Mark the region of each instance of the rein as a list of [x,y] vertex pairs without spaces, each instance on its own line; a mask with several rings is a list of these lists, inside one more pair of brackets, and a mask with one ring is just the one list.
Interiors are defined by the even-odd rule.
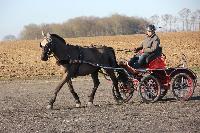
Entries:
[[[78,65],[82,64],[86,64],[90,65],[94,67],[102,68],[106,70],[106,69],[110,69],[116,71],[116,72],[123,71],[124,71],[126,75],[130,75],[129,74],[124,68],[117,68],[106,66],[102,66],[104,65],[97,64],[82,60],[72,60],[70,59],[69,61],[65,60],[63,60],[59,62],[61,65],[66,64],[80,64]],[[109,76],[100,69],[99,72],[103,74],[105,78],[108,80],[105,76]]]

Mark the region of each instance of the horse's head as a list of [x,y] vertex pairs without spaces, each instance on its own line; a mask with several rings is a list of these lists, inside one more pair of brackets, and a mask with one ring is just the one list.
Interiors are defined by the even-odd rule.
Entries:
[[40,46],[42,49],[41,60],[43,61],[47,61],[50,56],[52,53],[54,49],[54,46],[52,37],[50,33],[47,33],[47,35],[44,35],[43,31],[42,34],[44,37],[44,39],[40,42]]

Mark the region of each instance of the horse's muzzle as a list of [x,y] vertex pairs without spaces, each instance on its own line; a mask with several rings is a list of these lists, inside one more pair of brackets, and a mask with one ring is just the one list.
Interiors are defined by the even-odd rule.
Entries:
[[48,60],[48,56],[46,55],[41,55],[41,60],[43,61],[47,61]]

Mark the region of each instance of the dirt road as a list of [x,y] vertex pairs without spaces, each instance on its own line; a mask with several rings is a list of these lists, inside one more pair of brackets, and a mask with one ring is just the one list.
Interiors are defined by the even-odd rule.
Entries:
[[165,100],[150,104],[141,103],[137,95],[136,94],[129,104],[117,105],[113,99],[111,91],[111,84],[101,78],[101,85],[97,91],[93,107],[87,107],[86,105],[92,85],[91,79],[81,80],[80,78],[73,81],[75,89],[79,95],[82,102],[81,108],[75,108],[74,100],[66,85],[64,87],[59,94],[57,100],[54,105],[54,110],[46,110],[46,106],[58,81],[57,79],[43,80],[31,80],[27,81],[23,80],[13,81],[0,81],[0,133],[7,133],[38,132],[46,132],[50,133],[61,132],[115,132],[173,132],[179,133],[190,132],[200,132],[200,87],[197,87],[191,100],[186,102],[175,101],[169,92]]

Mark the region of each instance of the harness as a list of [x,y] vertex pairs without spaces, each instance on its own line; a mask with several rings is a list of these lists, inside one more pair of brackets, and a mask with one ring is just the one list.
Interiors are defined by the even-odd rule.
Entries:
[[[75,77],[79,75],[78,74],[80,70],[80,65],[83,64],[87,64],[94,67],[106,69],[110,69],[116,71],[125,71],[126,74],[128,74],[128,73],[125,69],[121,68],[115,68],[108,66],[104,66],[100,64],[93,63],[85,60],[84,59],[83,49],[79,46],[76,46],[77,51],[78,49],[78,54],[77,59],[73,59],[69,56],[71,55],[67,55],[66,59],[62,60],[59,60],[55,55],[51,48],[53,45],[52,40],[47,40],[49,45],[42,46],[40,43],[40,47],[44,47],[48,48],[48,49],[47,53],[48,57],[49,58],[54,56],[56,59],[56,63],[58,66],[63,65],[67,65],[65,64],[70,65],[78,65],[76,66],[75,66],[75,70],[73,74]],[[107,74],[100,70],[98,71],[104,75],[104,76],[107,75]],[[54,55],[51,55],[52,54]]]
[[[125,69],[121,68],[115,68],[108,66],[104,66],[100,64],[94,63],[84,60],[83,48],[79,46],[76,46],[77,51],[78,49],[78,54],[77,59],[73,59],[69,56],[71,55],[66,55],[68,56],[64,58],[66,59],[60,60],[56,55],[55,57],[54,51],[52,51],[54,46],[52,41],[54,41],[49,37],[48,36],[46,37],[45,38],[47,42],[46,44],[46,41],[44,46],[41,42],[40,45],[40,47],[47,50],[46,52],[47,54],[47,58],[53,57],[53,56],[57,59],[56,60],[57,65],[70,65],[70,66],[74,64],[75,64],[75,67],[73,75],[74,76],[76,77],[80,70],[80,65],[83,64],[87,64],[94,67],[98,68],[109,69],[116,71],[120,70],[121,71]],[[108,75],[106,74],[101,71],[98,71],[104,74],[104,75]],[[125,71],[127,74],[129,73]],[[64,40],[63,42],[65,42]],[[51,55],[52,53],[53,55]]]
[[79,59],[80,61],[79,63],[73,62],[75,63],[72,62],[69,63],[74,64],[76,63],[77,64],[79,65],[77,66],[74,74],[76,77],[80,70],[80,65],[82,64],[84,56],[83,53],[82,49],[78,46],[77,45],[79,53],[78,57],[78,61]]
[[[78,58],[76,59],[70,59],[72,58],[68,55],[66,60],[60,60],[56,58],[57,62],[56,60],[57,65],[60,65],[58,66],[62,65],[69,64],[69,65],[76,64],[78,65],[76,66],[74,74],[76,77],[80,70],[80,65],[83,64],[83,60],[84,56],[83,51],[81,48],[82,47],[77,46],[76,48],[77,48],[79,55],[78,53]],[[55,55],[54,57],[56,57]]]

